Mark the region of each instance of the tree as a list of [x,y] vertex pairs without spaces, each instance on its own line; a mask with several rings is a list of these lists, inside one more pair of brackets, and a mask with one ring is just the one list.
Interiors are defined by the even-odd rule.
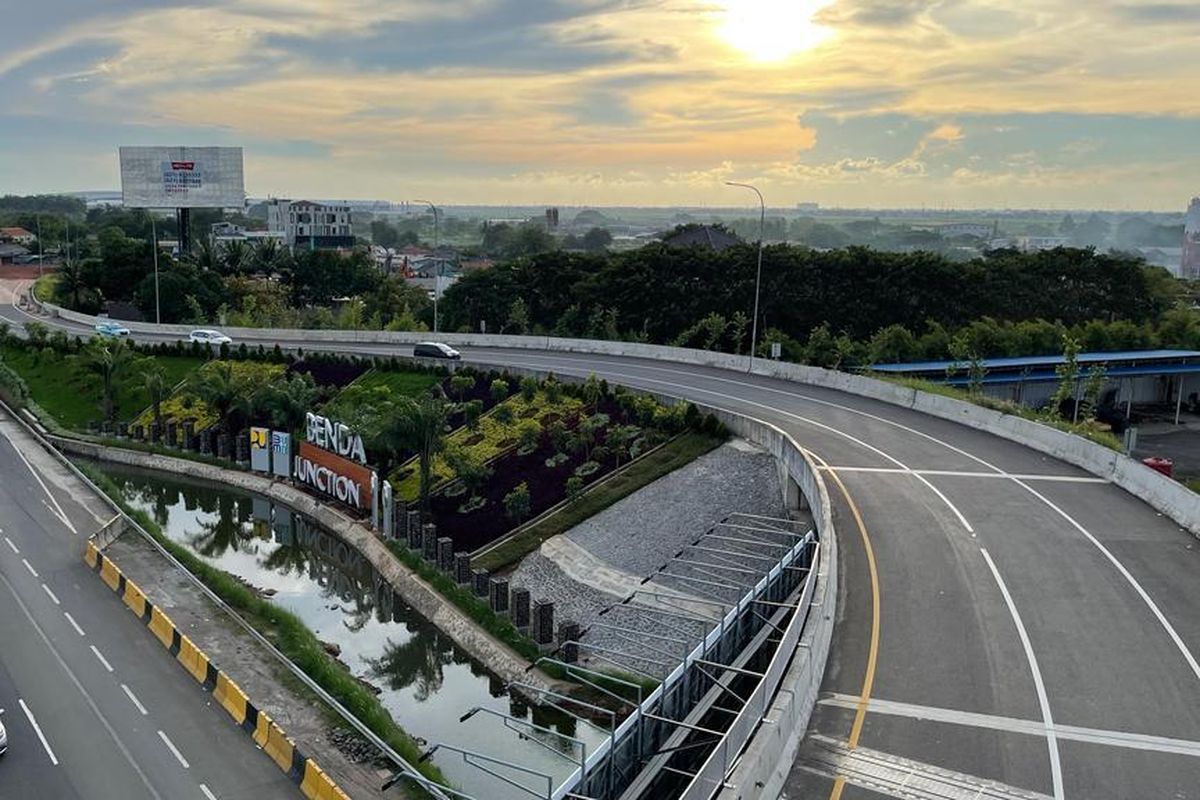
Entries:
[[527,375],[521,379],[519,383],[519,389],[521,397],[527,402],[532,402],[535,398],[538,387],[538,383],[536,379]]
[[250,255],[248,266],[249,270],[257,274],[269,275],[276,271],[286,260],[287,255],[280,245],[278,240],[273,238],[266,238],[258,241],[254,246]]
[[1063,352],[1062,350],[1063,362],[1056,367],[1056,372],[1059,382],[1048,410],[1051,415],[1060,414],[1068,401],[1072,398],[1079,375],[1078,359],[1079,347],[1079,341],[1072,336],[1064,335],[1062,340]]
[[364,409],[362,416],[367,425],[364,430],[374,446],[388,454],[388,463],[394,463],[401,451],[415,452],[418,457],[420,504],[421,510],[428,511],[433,458],[444,449],[445,441],[445,427],[450,414],[450,407],[443,397],[425,394],[419,398],[405,397],[384,400],[370,409]]
[[522,334],[527,331],[529,324],[529,317],[526,305],[523,299],[519,298],[515,299],[510,307],[506,324],[503,329],[503,332]]
[[568,503],[573,503],[578,501],[583,494],[584,485],[582,477],[571,475],[567,480],[565,486],[565,492]]
[[272,427],[288,430],[294,430],[300,427],[304,421],[306,413],[315,406],[318,396],[318,389],[312,376],[307,373],[294,373],[287,376],[280,376],[263,388],[260,401]]
[[232,364],[226,361],[218,361],[196,371],[190,380],[191,390],[217,416],[217,429],[227,432],[231,429],[231,412],[241,396],[245,393],[244,388],[233,369]]
[[150,400],[154,420],[158,425],[159,431],[164,430],[164,424],[161,409],[161,404],[169,394],[171,389],[167,382],[167,375],[164,367],[156,361],[150,360],[140,368],[141,385]]
[[137,357],[135,352],[124,339],[103,339],[95,336],[79,357],[84,368],[98,377],[101,385],[103,419],[110,421],[114,420],[117,404],[117,388],[119,380]]
[[527,483],[521,482],[502,499],[507,515],[519,524],[523,520],[528,517],[531,509],[531,498]]
[[460,403],[464,401],[468,393],[474,388],[476,381],[475,376],[464,374],[454,374],[449,381],[451,391],[456,400]]
[[494,402],[498,404],[502,402],[507,398],[509,391],[509,385],[507,381],[498,377],[490,383],[490,394]]
[[477,497],[481,488],[487,483],[493,472],[492,468],[479,458],[468,448],[457,446],[447,446],[442,457],[455,476],[462,484],[471,498]]
[[584,234],[581,240],[581,244],[586,251],[593,252],[602,252],[606,250],[612,242],[613,238],[608,229],[599,227],[593,227]]
[[24,327],[28,341],[32,347],[39,349],[45,346],[48,340],[49,332],[48,326],[44,323],[36,321],[24,322]]

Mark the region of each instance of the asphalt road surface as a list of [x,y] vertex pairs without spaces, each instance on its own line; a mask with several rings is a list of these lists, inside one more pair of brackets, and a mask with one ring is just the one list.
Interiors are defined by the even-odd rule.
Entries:
[[[298,789],[225,714],[82,561],[83,542],[98,526],[95,519],[50,479],[37,477],[6,436],[0,436],[0,706],[10,748],[0,759],[0,798],[7,800],[195,800],[300,797]],[[19,436],[11,419],[0,417],[2,433]],[[28,441],[20,449],[30,453]]]
[[[775,424],[824,460],[841,546],[839,614],[823,691],[807,740],[784,789],[788,798],[971,797],[1200,800],[1200,542],[1124,490],[1015,443],[909,410],[835,391],[717,369],[617,357],[460,347],[469,362],[543,369],[566,375],[596,374],[614,382],[723,408]],[[404,355],[412,348],[308,343],[300,332],[280,345]],[[19,325],[20,313],[0,308]]]

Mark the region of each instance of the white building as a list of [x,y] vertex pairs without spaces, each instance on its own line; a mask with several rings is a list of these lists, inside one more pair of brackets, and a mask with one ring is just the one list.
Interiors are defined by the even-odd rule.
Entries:
[[323,204],[305,200],[295,201],[274,198],[267,201],[268,230],[282,235],[285,242],[291,247],[308,247],[316,249],[330,249],[351,248],[355,245],[350,205],[341,204]]
[[1055,236],[1023,236],[1017,238],[1017,248],[1023,252],[1034,252],[1070,246],[1070,241],[1067,237]]

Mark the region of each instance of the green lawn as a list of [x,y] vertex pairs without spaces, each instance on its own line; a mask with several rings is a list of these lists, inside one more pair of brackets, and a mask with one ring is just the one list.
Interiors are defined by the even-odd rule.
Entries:
[[472,561],[472,566],[494,572],[514,563],[552,537],[564,532],[659,478],[687,464],[721,444],[725,440],[705,434],[691,432],[676,437],[643,458],[631,464],[623,471],[596,485],[575,502],[564,507],[550,516],[516,534],[496,548]]
[[344,417],[351,410],[365,397],[378,389],[384,389],[391,395],[411,396],[415,397],[427,391],[441,379],[438,375],[415,372],[391,372],[372,369],[362,375],[340,392],[326,406],[324,410],[325,415],[334,418]]
[[1200,493],[1200,478],[1187,481],[1186,485],[1194,492]]
[[[83,429],[90,423],[98,423],[102,420],[101,393],[98,378],[79,365],[74,356],[32,352],[20,347],[7,346],[2,351],[4,361],[24,379],[30,390],[33,401],[66,428]],[[149,399],[141,387],[136,387],[137,377],[132,373],[127,376],[124,388],[118,391],[117,408],[118,419],[132,419],[149,404]],[[177,383],[203,363],[203,359],[188,357],[153,357],[165,367],[170,384]]]

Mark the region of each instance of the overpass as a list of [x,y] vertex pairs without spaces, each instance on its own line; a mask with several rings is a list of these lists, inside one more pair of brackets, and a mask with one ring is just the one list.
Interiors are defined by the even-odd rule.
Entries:
[[[796,368],[789,379],[766,364],[747,374],[744,358],[614,343],[563,344],[551,339],[445,335],[473,363],[580,376],[593,373],[617,384],[678,397],[779,430],[818,457],[839,538],[835,630],[818,704],[784,790],[789,797],[914,797],[1195,798],[1200,790],[1200,586],[1200,548],[1191,532],[1161,508],[1200,532],[1200,500],[1143,476],[1113,454],[1097,455],[1080,444],[1047,446],[1028,425],[1001,439],[963,408],[934,417],[905,406],[900,389],[864,389],[867,380]],[[405,354],[412,335],[365,332],[228,331],[239,342],[378,354]],[[149,341],[177,339],[181,328],[134,325],[136,338]],[[764,787],[738,782],[736,771],[722,795],[754,798]],[[42,320],[85,336],[91,333],[86,320]],[[27,318],[10,306],[0,312],[18,326]],[[1115,483],[1133,486],[1161,509],[1157,510]],[[1069,462],[1107,465],[1083,470]],[[958,787],[938,794],[930,786]]]

